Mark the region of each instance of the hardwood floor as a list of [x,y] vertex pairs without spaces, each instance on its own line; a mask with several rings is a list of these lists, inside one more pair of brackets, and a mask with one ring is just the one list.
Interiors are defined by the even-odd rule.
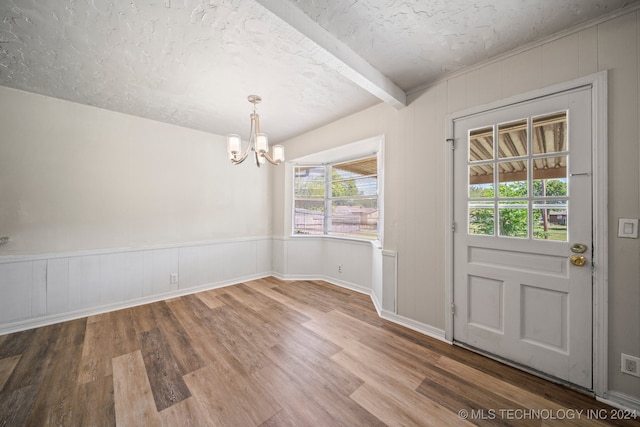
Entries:
[[4,336],[0,336],[0,426],[333,426],[413,425],[418,426],[480,425],[575,426],[640,425],[640,420],[612,420],[614,415],[626,415],[589,397],[506,366],[460,348],[443,343],[379,318],[369,297],[318,281],[286,282],[269,278]]

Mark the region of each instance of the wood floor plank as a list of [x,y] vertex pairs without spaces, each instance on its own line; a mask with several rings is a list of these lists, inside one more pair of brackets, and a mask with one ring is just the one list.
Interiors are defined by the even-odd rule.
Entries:
[[284,348],[289,348],[293,346],[303,346],[307,349],[325,357],[329,357],[344,349],[330,340],[323,337],[311,330],[305,327],[289,328],[286,334],[284,334],[280,343]]
[[301,300],[289,297],[277,287],[254,287],[257,291],[266,296],[301,315],[305,316],[311,319],[315,317],[322,316],[325,312],[319,310],[307,303]]
[[394,387],[404,387],[413,390],[419,386],[424,380],[424,375],[420,372],[416,371],[405,365],[359,343],[354,343],[352,346],[332,356],[331,359],[366,382],[377,383],[387,383]]
[[9,377],[12,373],[21,357],[21,355],[17,355],[9,357],[0,360],[0,390],[2,390],[5,384]]
[[352,394],[351,398],[365,408],[383,422],[389,425],[416,426],[431,426],[435,427],[448,426],[469,426],[473,424],[459,417],[457,412],[452,412],[429,399],[424,398],[413,391],[401,388],[385,387],[379,384],[373,385],[366,383]]
[[135,427],[144,425],[155,426],[161,423],[157,410],[141,352],[137,351],[113,358],[114,401],[116,421],[117,426],[131,426]]
[[216,313],[223,313],[227,326],[233,328],[235,333],[243,337],[254,345],[259,349],[266,349],[271,347],[279,342],[279,337],[282,331],[272,326],[270,319],[266,319],[247,306],[233,296],[228,294],[218,296],[226,305],[217,309]]
[[[307,364],[295,357],[291,357],[284,352],[280,352],[276,355],[285,367],[284,370],[298,389],[303,390],[307,397],[312,398],[326,411],[331,413],[345,425],[361,425],[366,426],[383,425],[377,418],[358,404],[347,397],[352,391],[354,381],[350,379],[343,384],[333,376],[329,375],[321,368]],[[346,398],[335,398],[342,395]]]
[[149,331],[143,331],[140,335],[140,350],[142,354],[147,374],[156,405],[157,410],[161,411],[191,396],[189,390],[184,382],[177,362],[164,336],[160,330],[156,328]]
[[[226,364],[213,362],[215,363],[185,376],[185,381],[207,415],[213,421],[213,425],[228,426],[256,426],[266,421],[282,409],[269,393],[255,380],[251,377],[229,369]],[[219,381],[212,381],[215,377]]]
[[141,332],[150,330],[158,326],[152,309],[152,304],[145,304],[140,306],[134,307],[130,309],[131,316],[133,323],[134,328],[137,334],[141,333]]
[[159,413],[161,421],[161,425],[164,427],[173,427],[177,426],[184,427],[192,427],[211,426],[215,425],[214,421],[208,417],[207,413],[201,406],[197,400],[193,397],[190,397],[178,403],[163,410]]
[[[206,335],[210,332],[204,321],[206,314],[210,309],[198,298],[192,295],[191,295],[175,299],[170,301],[166,301],[167,305],[184,330],[192,337],[197,337]],[[203,311],[203,306],[206,311]]]
[[87,322],[78,378],[78,383],[83,384],[88,382],[97,380],[102,377],[112,376],[112,359],[110,321],[110,317],[99,316],[100,320],[93,319]]
[[[326,313],[335,309],[335,303],[328,302],[326,298],[318,297],[317,294],[308,290],[303,288],[297,289],[295,288],[299,282],[294,282],[285,284],[273,289],[276,291],[294,300],[296,300],[303,305],[310,306],[319,311]],[[303,307],[302,311],[307,311]]]
[[305,387],[299,388],[300,383],[294,382],[280,367],[273,365],[268,365],[252,374],[259,382],[262,386],[276,401],[281,408],[283,409],[263,424],[268,425],[284,425],[301,426],[310,425],[327,426],[340,425],[340,420],[333,417],[331,412],[320,406],[313,396],[306,392],[309,390]]
[[264,308],[256,312],[261,313],[266,312],[270,318],[275,317],[279,320],[290,322],[297,324],[303,323],[311,319],[309,316],[298,311],[290,307],[283,303],[272,298],[257,290],[255,290],[248,286],[243,285],[243,290],[254,298],[259,300],[264,307]]
[[39,386],[37,395],[29,416],[26,421],[26,425],[39,426],[49,425],[56,426],[79,425],[78,412],[75,407],[76,389],[80,358],[82,354],[81,345],[74,346],[62,346],[55,353],[51,363],[46,371],[43,379]]
[[78,385],[74,402],[76,402],[76,411],[78,415],[78,421],[77,426],[86,426],[105,427],[116,426],[114,394],[114,384],[113,375],[99,377],[95,380]]
[[136,330],[130,310],[117,310],[119,311],[112,312],[110,318],[111,323],[110,328],[111,334],[111,347],[112,357],[115,357],[133,352],[139,349]]
[[[420,385],[416,388],[417,392],[447,408],[454,414],[463,409],[469,413],[491,414],[491,411],[507,408],[521,411],[525,408],[505,399],[488,390],[481,385],[477,385],[456,375],[450,375],[434,366]],[[476,425],[483,426],[490,426],[498,424],[509,425],[509,421],[498,417],[494,418],[490,416],[484,417],[480,416],[473,420]],[[519,420],[519,424],[523,426],[537,427],[541,426],[541,421],[532,419]]]
[[248,286],[255,287],[253,288],[260,287],[268,287],[272,288],[286,283],[289,281],[279,279],[273,276],[268,276],[270,277],[266,277],[259,279],[254,280],[244,283]]
[[193,348],[191,338],[174,315],[167,303],[161,301],[151,305],[153,315],[156,321],[156,327],[161,330],[171,350],[176,357],[182,375],[192,372],[205,365]]
[[270,352],[270,348],[259,348],[242,335],[242,330],[238,328],[237,323],[228,318],[231,314],[229,308],[225,306],[212,310],[211,314],[205,321],[212,331],[217,341],[223,345],[240,363],[245,371],[249,373],[261,368],[272,362],[269,356]]
[[61,324],[42,327],[37,329],[32,337],[32,342],[24,351],[21,358],[3,387],[2,392],[7,392],[27,387],[32,385],[38,388],[53,358],[56,341],[61,328]]
[[27,426],[26,421],[34,404],[38,389],[37,383],[28,386],[7,391],[4,389],[0,395],[0,426]]
[[46,375],[54,357],[55,344],[61,328],[61,324],[42,327],[27,333],[28,340],[24,342],[20,336],[14,335],[9,341],[10,348],[4,353],[9,353],[21,347],[23,352],[5,383],[0,392],[0,426],[18,426],[27,425],[26,422],[36,401],[43,380]]
[[308,350],[303,346],[293,346],[289,345],[285,348],[284,346],[278,345],[274,347],[275,355],[279,361],[288,367],[287,372],[291,373],[295,372],[299,376],[304,375],[310,378],[313,378],[313,382],[320,383],[325,387],[331,388],[335,392],[348,396],[359,387],[363,384],[363,380],[351,371],[338,364],[333,360]]
[[87,318],[82,318],[62,323],[60,332],[55,347],[56,351],[69,346],[79,346],[83,345],[86,328]]
[[267,298],[261,298],[261,295],[242,283],[237,285],[228,287],[225,288],[225,294],[233,297],[245,307],[257,312],[270,307]]
[[382,331],[378,335],[364,335],[357,340],[380,356],[384,355],[392,362],[398,363],[411,371],[420,373],[425,369],[425,365],[436,363],[442,356],[437,353],[414,344],[391,334],[387,334],[386,331]]
[[213,309],[220,307],[225,304],[217,298],[218,293],[214,294],[208,291],[200,292],[200,293],[196,294],[197,299],[198,298],[210,308]]

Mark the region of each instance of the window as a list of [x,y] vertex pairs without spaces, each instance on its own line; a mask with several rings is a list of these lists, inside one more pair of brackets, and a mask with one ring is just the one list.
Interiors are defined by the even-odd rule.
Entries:
[[374,240],[378,238],[378,222],[379,218],[378,199],[378,178],[377,155],[338,163],[319,165],[299,165],[294,167],[294,203],[293,234],[298,235],[331,235]]
[[567,241],[568,231],[567,215],[569,203],[567,175],[568,152],[567,125],[567,111],[482,127],[469,132],[468,173],[468,234],[543,240]]

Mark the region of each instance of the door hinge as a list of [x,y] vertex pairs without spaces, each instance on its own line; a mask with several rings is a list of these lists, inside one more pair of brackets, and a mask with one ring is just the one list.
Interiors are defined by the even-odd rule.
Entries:
[[451,312],[452,313],[450,314],[455,315],[455,304],[453,303],[452,302],[450,306]]
[[447,138],[449,139],[446,139],[446,142],[450,143],[450,148],[453,150],[455,150],[455,139],[451,138]]
[[451,231],[454,232],[456,231],[456,222],[453,222],[451,225]]

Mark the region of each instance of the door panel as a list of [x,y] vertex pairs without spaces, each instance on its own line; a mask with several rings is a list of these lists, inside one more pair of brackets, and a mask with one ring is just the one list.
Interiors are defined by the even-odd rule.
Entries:
[[[488,353],[498,356],[588,389],[592,389],[592,311],[591,104],[591,87],[574,90],[454,120],[454,219],[456,226],[454,234],[454,340]],[[585,258],[581,267],[571,262],[571,255]],[[575,253],[574,244],[581,244],[582,253]]]

